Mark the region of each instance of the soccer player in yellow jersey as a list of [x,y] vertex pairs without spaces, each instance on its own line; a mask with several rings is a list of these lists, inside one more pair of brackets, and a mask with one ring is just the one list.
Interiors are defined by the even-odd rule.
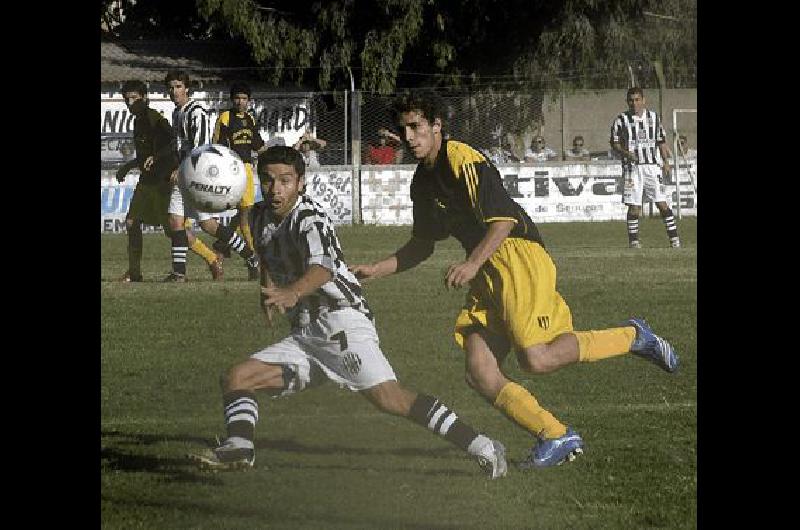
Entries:
[[[243,235],[248,246],[254,250],[253,238],[250,230],[249,213],[255,203],[255,187],[253,167],[253,152],[261,153],[265,150],[266,146],[258,131],[254,118],[248,109],[251,96],[251,88],[245,83],[237,82],[232,85],[230,91],[230,97],[232,104],[232,109],[220,113],[216,123],[211,143],[226,145],[237,153],[244,163],[247,176],[247,182],[245,192],[238,206],[238,215],[233,219],[238,220],[237,230]],[[224,255],[230,256],[230,248],[220,240],[214,242],[214,249]],[[260,277],[258,267],[248,266],[248,280],[256,280]]]
[[642,319],[632,318],[620,327],[593,331],[573,331],[571,310],[556,289],[556,269],[532,220],[504,189],[499,172],[480,152],[464,143],[443,139],[444,108],[437,94],[422,92],[398,98],[394,110],[403,139],[419,163],[410,185],[414,219],[411,239],[395,253],[378,262],[351,268],[359,279],[377,278],[412,268],[428,258],[434,251],[435,241],[454,236],[466,251],[466,260],[450,265],[443,280],[448,288],[470,287],[465,303],[455,322],[455,340],[466,353],[466,382],[514,422],[538,439],[520,468],[553,466],[573,459],[584,451],[581,436],[547,411],[525,387],[511,380],[500,367],[513,347],[522,370],[540,375],[577,362],[591,362],[632,352],[651,361],[670,373],[678,369],[678,357],[668,342],[657,336]]

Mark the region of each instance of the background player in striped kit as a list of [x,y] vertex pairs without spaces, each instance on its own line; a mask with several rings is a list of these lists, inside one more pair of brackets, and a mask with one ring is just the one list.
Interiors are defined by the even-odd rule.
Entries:
[[[215,125],[212,142],[216,144],[226,145],[237,153],[244,163],[247,176],[247,182],[245,192],[237,206],[238,212],[230,222],[243,236],[249,248],[254,249],[253,239],[250,231],[249,220],[249,213],[255,201],[255,188],[253,162],[253,150],[259,153],[266,149],[265,143],[260,135],[253,116],[248,110],[251,94],[250,88],[246,83],[239,82],[232,84],[230,90],[230,97],[232,104],[232,109],[221,112]],[[213,244],[214,249],[225,257],[230,257],[230,247],[219,240]],[[248,280],[258,280],[258,266],[248,266]]]
[[[195,218],[205,232],[229,245],[251,266],[257,266],[258,261],[254,253],[234,230],[221,224],[209,213],[196,210],[184,198],[178,182],[178,168],[172,174],[171,179],[173,186],[168,210],[170,227],[172,231],[172,272],[163,280],[169,282],[186,282],[186,256],[188,248],[189,238],[185,225],[185,217]],[[194,148],[211,142],[209,115],[204,106],[190,97],[190,80],[188,74],[177,71],[169,71],[165,79],[170,98],[176,106],[171,120],[177,136],[179,157],[181,162]],[[216,255],[209,249],[215,260],[209,263],[214,279],[222,279],[222,266]]]
[[665,188],[663,177],[670,172],[669,153],[664,130],[660,118],[655,111],[646,110],[642,88],[633,87],[627,90],[626,99],[629,110],[619,114],[612,123],[610,142],[612,150],[620,156],[622,160],[624,185],[623,202],[628,205],[627,224],[630,248],[640,248],[639,233],[639,220],[644,198],[655,202],[661,214],[672,248],[679,248],[680,244],[675,217],[667,202],[668,197]]
[[303,193],[305,165],[301,152],[286,146],[273,146],[257,159],[264,200],[255,205],[251,222],[256,245],[261,259],[262,307],[270,324],[275,311],[286,313],[293,327],[288,337],[255,353],[229,370],[221,380],[227,433],[226,441],[209,455],[191,455],[201,466],[216,469],[251,468],[255,458],[254,439],[255,425],[259,416],[255,391],[260,390],[275,395],[288,395],[330,380],[363,395],[381,411],[407,418],[441,436],[473,456],[494,479],[507,474],[503,445],[479,433],[460,419],[456,413],[433,396],[416,393],[400,385],[390,364],[380,349],[372,314],[356,277],[348,270],[332,222],[319,204]]
[[471,287],[456,321],[453,337],[466,354],[466,382],[496,408],[537,439],[521,468],[556,466],[584,452],[581,436],[542,407],[528,389],[510,379],[501,367],[513,347],[521,369],[529,373],[544,374],[578,362],[593,362],[633,352],[671,373],[678,369],[678,358],[669,344],[655,334],[642,319],[630,319],[619,327],[587,331],[573,331],[571,310],[556,289],[556,268],[531,217],[507,194],[497,168],[472,146],[446,138],[443,129],[446,112],[443,101],[436,93],[422,91],[397,98],[394,109],[402,135],[419,163],[412,178],[410,192],[413,203],[412,238],[395,253],[375,263],[352,267],[358,278],[378,278],[413,268],[432,255],[436,241],[455,236],[466,252],[465,260],[450,265],[444,277],[446,287]]

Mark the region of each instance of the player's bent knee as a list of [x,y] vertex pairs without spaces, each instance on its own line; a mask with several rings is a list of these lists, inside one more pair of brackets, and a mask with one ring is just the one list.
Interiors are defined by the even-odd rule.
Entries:
[[238,390],[245,390],[249,391],[264,390],[276,391],[283,390],[285,386],[282,367],[266,363],[253,359],[249,359],[230,368],[221,378],[221,382],[224,392],[228,392]]
[[400,386],[396,381],[386,381],[363,391],[362,394],[375,406],[382,411],[393,415],[404,416],[408,415],[416,395]]
[[211,236],[216,236],[217,228],[217,222],[212,219],[209,220],[201,221],[200,222],[201,229]]
[[471,366],[465,373],[465,380],[468,386],[469,386],[490,401],[494,400],[501,389],[508,381],[506,377],[500,372],[496,372],[483,369],[477,369]]
[[526,372],[536,374],[543,374],[551,372],[555,366],[553,362],[548,358],[546,345],[538,345],[517,353],[518,363],[521,369]]
[[184,225],[183,218],[179,217],[171,216],[169,218],[169,227],[171,231],[179,231],[184,229]]

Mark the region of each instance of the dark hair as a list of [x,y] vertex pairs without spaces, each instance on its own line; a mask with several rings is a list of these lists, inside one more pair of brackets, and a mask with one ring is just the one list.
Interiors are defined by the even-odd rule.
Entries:
[[241,82],[235,82],[231,85],[230,92],[230,98],[232,98],[237,94],[241,93],[246,94],[250,99],[251,95],[251,90],[248,84]]
[[299,178],[303,177],[305,172],[305,162],[300,152],[292,147],[276,145],[267,149],[258,155],[257,172],[259,176],[266,174],[266,166],[269,164],[284,164],[293,166],[296,171]]
[[584,141],[584,137],[581,135],[576,135],[573,140],[573,142],[577,140]]
[[169,70],[166,75],[164,81],[165,85],[169,85],[170,81],[177,80],[183,82],[183,83],[187,89],[191,89],[191,80],[188,73],[184,71],[180,70]]
[[123,95],[128,92],[136,92],[144,98],[146,98],[148,94],[147,88],[146,84],[142,81],[138,80],[130,80],[125,82],[122,86],[121,91]]
[[629,97],[634,94],[638,94],[643,97],[644,97],[643,91],[642,88],[636,86],[634,87],[629,88],[626,94],[626,98]]
[[441,120],[443,127],[446,120],[446,109],[444,101],[435,91],[429,89],[425,90],[418,90],[411,92],[407,92],[396,97],[392,105],[392,111],[394,119],[397,120],[402,113],[416,111],[431,124],[432,124],[437,117]]

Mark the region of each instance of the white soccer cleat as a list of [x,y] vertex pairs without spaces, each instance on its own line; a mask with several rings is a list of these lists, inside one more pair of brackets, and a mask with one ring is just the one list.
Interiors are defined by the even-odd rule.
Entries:
[[491,445],[487,447],[487,451],[478,457],[478,464],[490,475],[492,479],[503,477],[507,474],[507,463],[505,457],[505,448],[501,442],[492,439]]
[[207,451],[203,454],[188,454],[189,459],[196,463],[201,470],[205,470],[216,471],[220,470],[227,471],[246,470],[252,468],[254,464],[255,452],[253,448],[240,447],[230,442],[226,442],[212,451]]

